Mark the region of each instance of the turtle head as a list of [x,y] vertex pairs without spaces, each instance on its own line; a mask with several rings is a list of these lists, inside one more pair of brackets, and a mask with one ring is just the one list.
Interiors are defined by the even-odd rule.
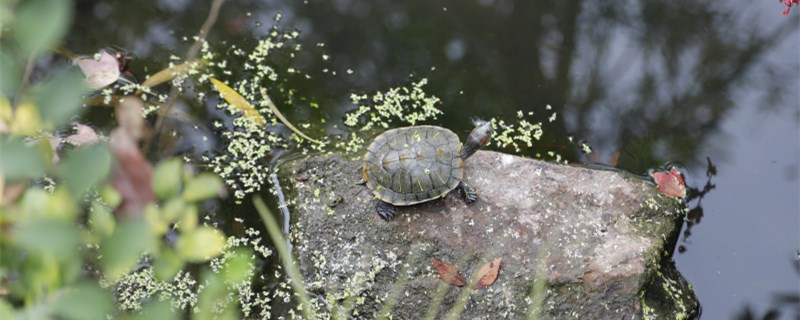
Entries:
[[466,159],[476,152],[479,149],[488,143],[491,137],[493,131],[493,127],[491,122],[480,120],[474,120],[475,127],[470,134],[467,139],[466,143],[462,146],[461,158]]

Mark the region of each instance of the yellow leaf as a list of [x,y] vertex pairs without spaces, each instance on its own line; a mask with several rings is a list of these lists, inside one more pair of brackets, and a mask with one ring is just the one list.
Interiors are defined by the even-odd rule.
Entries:
[[40,120],[39,113],[36,106],[29,102],[24,102],[15,109],[14,118],[10,123],[10,132],[19,135],[34,135],[38,130],[43,129],[43,125]]
[[190,262],[202,262],[207,261],[221,254],[226,244],[226,239],[223,234],[219,230],[209,227],[201,226],[191,232],[183,234],[179,237],[176,243],[176,250],[181,257]]
[[242,112],[245,117],[250,119],[259,125],[263,125],[267,122],[256,109],[243,97],[233,89],[218,80],[214,78],[210,78],[211,82],[220,93],[221,97],[227,102],[241,112]]
[[[199,61],[190,61],[168,68],[162,70],[154,74],[141,83],[141,86],[151,88],[161,84],[172,80],[178,76],[183,75],[193,68],[196,68],[201,66],[205,63],[204,59]],[[140,90],[135,93],[135,95],[141,94]]]

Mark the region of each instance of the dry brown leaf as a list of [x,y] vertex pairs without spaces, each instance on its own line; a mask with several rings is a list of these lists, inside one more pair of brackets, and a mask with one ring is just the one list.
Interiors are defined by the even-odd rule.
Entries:
[[483,289],[491,285],[495,282],[498,275],[502,257],[498,257],[483,265],[478,271],[475,278],[478,279],[476,286],[477,289]]
[[465,285],[466,279],[463,274],[459,272],[457,267],[451,264],[435,258],[433,258],[432,263],[437,272],[442,280],[452,285],[461,287]]

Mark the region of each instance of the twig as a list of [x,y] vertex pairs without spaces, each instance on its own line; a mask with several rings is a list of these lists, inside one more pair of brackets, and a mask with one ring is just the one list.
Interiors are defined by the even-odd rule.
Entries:
[[[224,0],[214,0],[211,6],[209,13],[198,34],[195,42],[187,51],[185,59],[187,61],[193,61],[199,52],[210,30],[215,23],[218,17],[219,11]],[[154,137],[162,130],[164,117],[159,115],[154,128],[143,149],[148,151]],[[170,91],[168,99],[164,106],[167,112],[172,108],[179,93],[178,87],[173,87]]]
[[289,281],[300,303],[300,310],[304,319],[317,319],[307,292],[299,269],[292,256],[287,249],[281,232],[275,219],[272,215],[270,211],[259,196],[254,197],[254,204],[265,225],[267,232],[271,239],[279,256],[283,260],[285,269],[289,278]]

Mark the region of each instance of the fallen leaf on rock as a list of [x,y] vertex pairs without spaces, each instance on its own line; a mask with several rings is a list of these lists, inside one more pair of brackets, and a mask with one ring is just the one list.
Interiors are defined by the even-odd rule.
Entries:
[[487,287],[492,285],[496,280],[498,275],[502,257],[498,257],[483,265],[476,274],[476,278],[478,279],[476,286],[477,289],[483,289]]
[[461,287],[465,285],[466,279],[464,275],[459,272],[457,267],[451,264],[435,258],[433,258],[432,263],[437,272],[442,280],[452,285]]
[[685,183],[679,170],[674,167],[672,167],[669,172],[654,171],[650,174],[653,178],[658,187],[659,191],[665,194],[673,197],[682,198],[686,196],[686,192]]

